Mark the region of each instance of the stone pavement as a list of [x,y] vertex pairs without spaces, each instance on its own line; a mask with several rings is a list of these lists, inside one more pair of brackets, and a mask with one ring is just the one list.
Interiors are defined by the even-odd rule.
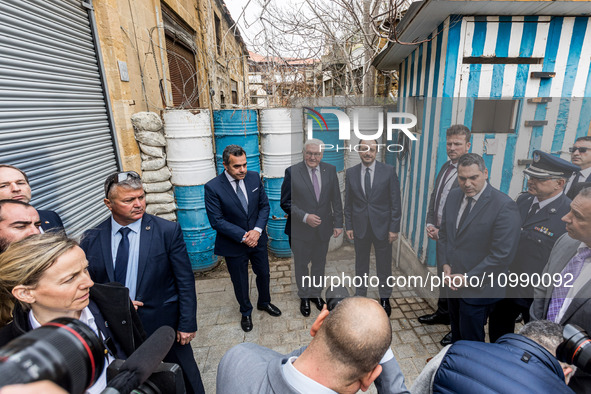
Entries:
[[[225,267],[219,268],[212,272],[198,275],[196,282],[198,301],[198,330],[196,338],[192,342],[193,350],[204,382],[206,393],[215,393],[215,382],[217,366],[224,353],[234,345],[244,342],[253,342],[270,348],[281,353],[287,353],[309,343],[311,339],[309,330],[319,312],[312,304],[312,314],[306,318],[299,313],[299,301],[290,259],[277,259],[270,256],[271,290],[272,302],[282,310],[282,317],[272,317],[266,313],[254,309],[252,316],[254,328],[250,333],[244,333],[240,326],[240,315],[230,279]],[[415,317],[434,311],[426,301],[418,297],[411,288],[395,288],[391,297],[392,309],[391,321],[393,333],[392,348],[406,378],[406,383],[409,388],[424,366],[427,358],[434,356],[441,348],[439,341],[450,328],[444,325],[422,326]],[[326,275],[338,275],[342,271],[347,275],[354,276],[354,248],[346,243],[343,247],[329,254],[326,269]],[[257,296],[253,272],[250,276],[251,302],[256,305]],[[378,298],[377,291],[370,288],[368,297]],[[371,275],[375,275],[375,261],[372,256]],[[369,393],[375,393],[373,386]],[[350,294],[354,293],[354,289],[349,289]],[[395,270],[394,275],[402,274]]]

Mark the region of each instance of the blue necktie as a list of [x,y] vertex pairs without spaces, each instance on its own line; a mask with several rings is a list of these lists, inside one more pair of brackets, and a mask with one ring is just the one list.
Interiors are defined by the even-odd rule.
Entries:
[[236,184],[236,192],[238,197],[245,212],[248,213],[248,206],[246,198],[242,190],[241,189],[239,184],[240,180],[235,180]]
[[129,252],[129,243],[128,234],[132,230],[126,227],[122,227],[118,232],[122,234],[122,238],[119,244],[116,256],[115,263],[115,282],[125,285],[127,266],[128,266]]

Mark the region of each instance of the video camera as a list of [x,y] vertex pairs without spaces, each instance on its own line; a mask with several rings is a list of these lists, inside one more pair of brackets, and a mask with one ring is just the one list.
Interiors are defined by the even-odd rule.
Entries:
[[[0,349],[0,387],[15,384],[20,384],[43,380],[50,380],[73,394],[82,394],[99,379],[104,367],[106,349],[92,329],[77,319],[67,318],[58,318],[13,340]],[[126,360],[114,360],[107,369],[107,386],[101,393],[108,394],[130,393],[133,389],[138,394],[167,394],[186,393],[181,369],[177,364],[161,363],[175,340],[175,332],[171,327],[163,326],[157,330]]]
[[586,373],[591,373],[591,339],[585,330],[574,324],[567,324],[563,329],[563,335],[564,341],[556,348],[556,356],[558,360],[575,366]]

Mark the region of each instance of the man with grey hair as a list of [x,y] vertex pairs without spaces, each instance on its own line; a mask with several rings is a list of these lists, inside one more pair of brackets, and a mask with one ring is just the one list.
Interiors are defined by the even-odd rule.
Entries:
[[204,389],[190,343],[197,331],[196,311],[197,307],[194,277],[180,225],[145,213],[146,204],[145,195],[140,177],[137,173],[130,171],[111,174],[106,180],[104,185],[105,197],[104,202],[112,215],[94,229],[86,231],[81,242],[81,247],[84,251],[89,264],[88,270],[93,280],[98,283],[118,282],[128,287],[131,300],[136,308],[146,333],[150,335],[160,327],[166,325],[176,330],[176,341],[163,361],[179,364],[182,369],[187,393],[204,393]]
[[291,235],[291,246],[294,257],[294,267],[300,301],[300,311],[303,316],[310,316],[310,302],[314,303],[320,311],[325,303],[322,297],[322,280],[324,276],[326,259],[330,237],[336,238],[342,233],[343,225],[343,211],[338,179],[335,166],[322,162],[324,143],[319,139],[309,139],[304,145],[303,152],[304,160],[286,169],[281,192],[281,207],[289,216],[286,224]]
[[[544,319],[553,321],[561,325],[575,324],[591,333],[591,188],[583,188],[570,204],[570,210],[562,219],[566,224],[567,233],[560,237],[555,243],[541,277],[547,276],[553,278],[549,286],[544,286],[542,282],[534,290],[534,299],[530,309],[530,315],[533,320]],[[569,385],[576,392],[591,392],[591,374],[586,374],[579,370],[574,376]]]
[[437,260],[446,276],[445,281],[451,290],[448,294],[449,311],[451,320],[452,342],[462,340],[485,341],[484,326],[493,305],[505,296],[505,290],[496,283],[497,274],[506,274],[508,266],[513,260],[518,246],[520,230],[520,217],[516,202],[487,183],[488,171],[482,157],[472,152],[459,157],[457,175],[459,187],[450,191],[445,204],[440,228]]
[[572,394],[567,384],[575,368],[556,359],[556,348],[562,341],[562,326],[546,320],[529,322],[516,334],[506,334],[495,343],[483,343],[467,341],[461,341],[444,348],[430,360],[412,386],[411,394],[430,394],[434,392],[474,393],[481,392],[514,393],[525,394],[542,392]]

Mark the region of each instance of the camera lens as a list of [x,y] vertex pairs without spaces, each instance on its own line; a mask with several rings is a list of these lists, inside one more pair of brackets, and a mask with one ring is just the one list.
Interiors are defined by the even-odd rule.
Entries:
[[588,373],[591,372],[591,339],[584,330],[575,325],[569,324],[563,328],[563,335],[564,341],[560,344],[556,350],[557,358],[559,360],[574,365]]
[[26,383],[46,379],[52,381],[71,393],[82,393],[95,382],[102,372],[104,365],[104,349],[103,345],[91,328],[76,319],[66,318],[60,318],[52,321],[15,339],[0,349],[0,387],[11,384]]

